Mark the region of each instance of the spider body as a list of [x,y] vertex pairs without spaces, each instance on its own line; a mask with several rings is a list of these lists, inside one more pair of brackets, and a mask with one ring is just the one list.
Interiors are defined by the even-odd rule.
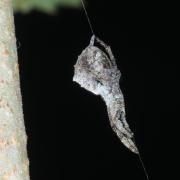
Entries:
[[[133,134],[130,129],[125,117],[125,108],[123,95],[120,89],[119,85],[119,81],[121,74],[117,67],[111,48],[98,38],[93,35],[90,42],[89,46],[84,49],[79,57],[75,66],[75,71],[74,75],[73,80],[79,84],[84,88],[89,91],[97,95],[100,95],[104,100],[107,106],[108,113],[110,122],[112,128],[119,138],[123,144],[133,152],[138,154],[138,150],[133,139]],[[95,46],[95,40],[102,47],[106,50],[104,51],[99,48],[100,47]]]

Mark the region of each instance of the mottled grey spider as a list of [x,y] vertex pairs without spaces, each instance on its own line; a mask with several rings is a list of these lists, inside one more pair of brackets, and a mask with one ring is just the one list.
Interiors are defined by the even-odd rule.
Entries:
[[[72,80],[78,83],[84,88],[89,91],[97,95],[100,95],[104,100],[107,106],[108,113],[110,122],[112,128],[119,138],[124,145],[133,152],[138,154],[139,153],[134,141],[133,134],[130,129],[125,117],[125,109],[124,98],[119,85],[119,81],[121,74],[117,67],[115,59],[110,47],[94,35],[93,35],[91,39],[88,47],[86,47],[78,58],[77,62],[74,67],[75,67],[75,71],[74,76]],[[96,41],[104,50],[103,52],[99,47],[95,45]]]

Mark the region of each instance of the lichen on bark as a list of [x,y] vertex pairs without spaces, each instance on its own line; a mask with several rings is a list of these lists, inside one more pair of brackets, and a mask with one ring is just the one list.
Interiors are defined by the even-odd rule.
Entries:
[[29,180],[29,162],[27,156],[27,152],[26,147],[27,143],[27,139],[25,131],[23,115],[19,76],[19,70],[17,56],[16,42],[14,26],[14,22],[12,4],[12,0],[0,0],[0,180]]

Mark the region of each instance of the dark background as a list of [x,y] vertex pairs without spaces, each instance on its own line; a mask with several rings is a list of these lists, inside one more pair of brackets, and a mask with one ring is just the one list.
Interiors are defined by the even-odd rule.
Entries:
[[[105,105],[101,98],[94,95],[79,87],[76,83],[72,82],[73,72],[73,66],[82,50],[89,44],[91,33],[84,12],[80,9],[67,9],[61,8],[58,14],[51,16],[34,11],[27,15],[15,14],[16,34],[20,45],[18,49],[25,120],[28,138],[28,152],[30,160],[30,171],[32,180],[70,180],[74,179],[83,180],[104,180],[115,179],[130,180],[134,179],[141,180],[146,179],[143,169],[137,156],[132,153],[122,145],[110,127]],[[173,177],[170,148],[174,146],[169,129],[174,127],[170,124],[176,121],[175,113],[177,112],[176,97],[177,70],[178,66],[170,59],[163,56],[169,53],[166,46],[167,36],[167,24],[167,17],[162,5],[146,3],[125,4],[114,1],[89,1],[88,10],[96,35],[111,46],[117,60],[117,64],[122,73],[120,84],[125,97],[127,120],[133,132],[151,180]]]

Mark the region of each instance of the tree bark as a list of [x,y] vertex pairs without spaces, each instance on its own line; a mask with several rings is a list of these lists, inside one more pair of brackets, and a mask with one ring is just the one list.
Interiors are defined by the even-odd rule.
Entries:
[[26,148],[27,140],[24,124],[22,107],[22,103],[20,87],[18,62],[17,58],[16,39],[15,40],[14,22],[12,4],[11,0],[0,0],[0,180],[29,180],[29,162],[27,156],[27,152]]

